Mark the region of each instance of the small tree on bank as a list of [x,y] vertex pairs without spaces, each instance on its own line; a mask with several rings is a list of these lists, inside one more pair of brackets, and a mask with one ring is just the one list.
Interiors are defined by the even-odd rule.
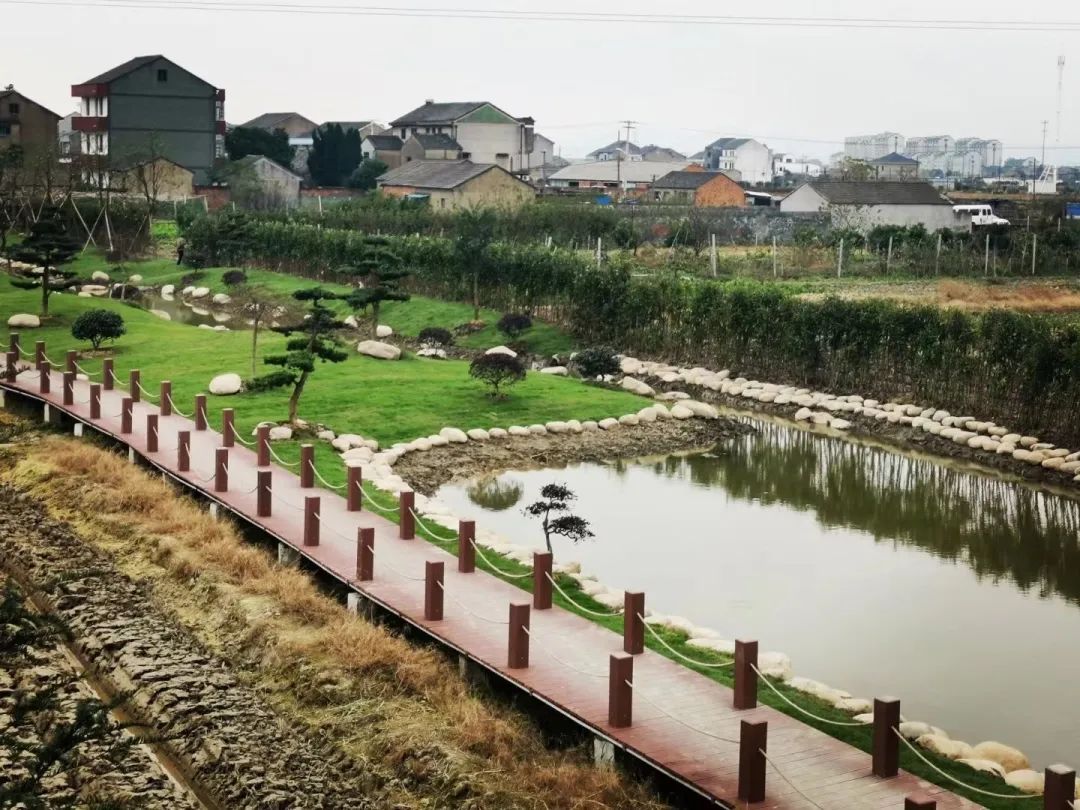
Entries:
[[563,536],[575,543],[594,537],[587,520],[569,513],[570,505],[577,497],[573,491],[563,485],[553,483],[544,486],[541,490],[541,500],[534,502],[525,508],[524,513],[528,516],[542,519],[542,526],[548,551],[552,552],[551,536],[555,535]]
[[494,399],[500,399],[506,397],[502,390],[525,379],[526,373],[524,364],[519,358],[501,353],[479,355],[470,363],[470,376],[485,383],[492,389],[490,396]]
[[303,316],[288,311],[287,302],[263,285],[241,283],[230,291],[232,302],[250,322],[252,327],[251,359],[252,377],[257,375],[257,347],[261,329],[272,319],[279,309],[285,309],[285,315],[290,322]]
[[298,405],[308,379],[315,370],[315,361],[338,363],[347,359],[347,355],[334,335],[335,331],[344,328],[345,324],[337,319],[331,310],[324,305],[323,301],[336,298],[335,294],[319,288],[297,290],[294,294],[296,300],[310,302],[308,317],[286,325],[273,326],[272,330],[288,337],[286,354],[269,356],[264,359],[265,364],[281,367],[281,371],[276,371],[252,381],[252,390],[263,390],[291,385],[293,389],[289,399],[289,421],[294,424],[297,419]]
[[41,285],[41,317],[48,317],[49,297],[54,290],[69,287],[79,282],[73,280],[74,274],[61,271],[60,267],[69,262],[78,254],[81,245],[69,236],[58,212],[55,208],[32,225],[30,233],[23,242],[12,251],[14,258],[42,267],[41,275],[27,275],[11,281],[13,285],[22,289],[32,289]]
[[376,337],[380,313],[380,306],[383,301],[409,301],[409,293],[400,288],[401,283],[411,272],[403,268],[401,258],[389,248],[389,240],[383,237],[369,237],[364,240],[365,248],[357,264],[343,268],[343,272],[362,282],[362,286],[341,297],[358,314],[370,306],[372,315],[371,337]]
[[126,328],[120,314],[110,310],[97,309],[84,312],[77,317],[71,328],[71,335],[78,340],[88,340],[96,352],[103,342],[114,340],[126,334]]
[[455,222],[454,256],[460,272],[464,275],[471,277],[472,286],[473,320],[479,322],[481,309],[479,289],[482,281],[486,282],[491,270],[490,246],[495,240],[498,219],[493,209],[482,207],[464,209],[458,216]]

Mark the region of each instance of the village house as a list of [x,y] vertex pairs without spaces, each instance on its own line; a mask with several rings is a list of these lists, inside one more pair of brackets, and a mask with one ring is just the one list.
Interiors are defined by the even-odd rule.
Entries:
[[389,134],[380,134],[378,135],[369,135],[363,140],[361,149],[364,160],[372,159],[379,160],[391,169],[396,168],[402,164],[403,160],[402,152],[404,143],[397,135]]
[[643,161],[642,148],[627,140],[618,140],[591,152],[586,157],[591,161],[614,161],[619,160],[627,162]]
[[952,204],[927,182],[849,181],[819,179],[805,182],[780,202],[780,210],[787,213],[826,212],[831,215],[831,223],[833,228],[850,228],[865,232],[879,225],[907,226],[922,225],[931,232],[944,228],[961,229],[965,226],[953,212]]
[[702,166],[706,169],[712,171],[736,170],[742,181],[749,184],[770,183],[773,178],[773,167],[771,150],[763,144],[751,138],[721,138],[708,145],[703,152]]
[[324,129],[332,125],[337,125],[346,133],[350,130],[356,130],[362,139],[372,135],[378,135],[387,131],[386,127],[374,121],[327,121],[320,125],[318,129]]
[[410,162],[414,160],[462,160],[462,146],[446,134],[426,134],[420,133],[411,136],[405,141],[401,149],[402,162]]
[[642,160],[649,162],[676,162],[688,160],[687,156],[677,150],[652,144],[641,147]]
[[266,113],[239,125],[240,127],[258,129],[272,133],[280,130],[284,132],[290,140],[305,140],[310,139],[311,133],[317,126],[315,122],[296,112],[280,112],[278,113]]
[[493,164],[480,164],[467,160],[450,161],[446,160],[425,161],[418,160],[407,163],[382,175],[378,180],[379,191],[390,196],[428,203],[433,209],[451,211],[480,205],[514,210],[534,200],[536,190],[500,166]]
[[439,102],[428,100],[425,104],[392,121],[389,128],[404,142],[414,134],[446,135],[461,146],[461,157],[477,164],[495,164],[512,173],[527,173],[531,167],[530,163],[534,145],[534,119],[527,117],[515,118],[489,102]]
[[182,200],[194,196],[194,173],[189,169],[165,157],[157,157],[151,160],[130,160],[118,159],[111,164],[112,168],[109,185],[113,192],[152,198],[161,201]]
[[689,162],[665,163],[634,161],[608,160],[568,165],[552,174],[549,179],[549,184],[552,188],[594,190],[621,190],[629,192],[647,192],[655,181],[671,172],[685,170],[689,166]]
[[913,181],[919,179],[920,161],[895,152],[867,162],[874,179],[885,181]]
[[659,202],[688,204],[697,207],[741,207],[747,205],[744,189],[736,182],[722,172],[690,171],[673,171],[655,181],[652,185],[653,199]]
[[233,198],[255,208],[270,208],[291,207],[299,204],[302,179],[299,175],[267,156],[253,154],[232,162],[230,166],[230,186]]
[[19,146],[28,154],[47,152],[57,149],[59,115],[12,89],[0,89],[0,151],[12,146]]

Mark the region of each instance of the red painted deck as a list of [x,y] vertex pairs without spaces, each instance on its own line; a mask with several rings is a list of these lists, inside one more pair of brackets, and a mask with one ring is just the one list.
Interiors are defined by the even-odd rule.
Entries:
[[[1,386],[46,403],[124,443],[150,463],[278,538],[317,565],[454,649],[458,650],[664,773],[692,787],[714,801],[738,806],[738,741],[741,720],[768,721],[767,754],[783,776],[770,765],[766,767],[767,798],[753,808],[903,808],[905,797],[920,793],[937,801],[939,808],[968,808],[980,806],[902,771],[898,777],[882,780],[871,775],[871,756],[769,707],[735,711],[731,690],[649,650],[634,657],[633,725],[627,729],[608,726],[608,663],[610,654],[621,652],[621,636],[560,608],[531,612],[530,666],[526,669],[507,669],[508,604],[530,601],[530,595],[482,571],[458,574],[455,559],[422,539],[400,540],[397,525],[368,510],[348,513],[344,499],[327,489],[301,489],[299,478],[287,468],[273,464],[273,517],[256,517],[256,454],[239,443],[229,451],[229,492],[215,493],[210,479],[222,435],[211,430],[196,431],[192,420],[175,415],[159,419],[159,453],[146,452],[146,414],[159,412],[155,405],[144,401],[133,405],[132,433],[121,434],[120,411],[124,390],[102,391],[100,420],[90,420],[88,382],[75,382],[75,405],[62,406],[63,375],[52,373],[50,394],[39,394],[38,371],[28,371]],[[445,608],[443,621],[424,620],[424,567],[429,560],[445,560]],[[375,528],[374,581],[360,583],[355,579],[357,527]],[[321,496],[321,535],[318,547],[303,547],[303,501],[308,494]],[[180,472],[177,463],[177,431],[191,430],[191,472]],[[185,412],[194,405],[181,402]]]

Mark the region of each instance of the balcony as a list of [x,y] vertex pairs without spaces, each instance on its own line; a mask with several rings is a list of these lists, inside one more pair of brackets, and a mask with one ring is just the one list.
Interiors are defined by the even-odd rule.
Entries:
[[71,97],[82,98],[89,98],[104,97],[108,95],[108,84],[85,84],[81,85],[71,85]]
[[103,133],[108,131],[108,118],[103,116],[72,116],[72,130],[85,133]]

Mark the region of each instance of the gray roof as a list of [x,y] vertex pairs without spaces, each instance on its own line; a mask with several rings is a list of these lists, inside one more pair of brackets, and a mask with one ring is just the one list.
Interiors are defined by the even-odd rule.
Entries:
[[384,134],[367,136],[365,140],[370,141],[372,145],[376,150],[383,151],[400,151],[403,145],[403,141],[396,135]]
[[251,154],[230,162],[234,165],[239,164],[247,166],[253,166],[257,163],[264,160],[298,179],[303,179],[289,168],[267,156],[259,154]]
[[642,155],[648,159],[649,155],[661,155],[663,160],[682,160],[686,159],[686,155],[674,149],[651,144],[641,148]]
[[815,191],[832,204],[845,205],[952,205],[932,185],[923,182],[814,180],[807,183]]
[[380,186],[404,186],[425,189],[438,189],[447,190],[456,188],[470,180],[492,170],[505,171],[496,164],[481,164],[466,160],[418,160],[406,163],[381,175],[378,180]]
[[479,101],[471,102],[446,102],[440,103],[428,102],[391,122],[390,126],[398,126],[404,124],[426,124],[451,123],[457,120],[489,102]]
[[360,130],[372,123],[372,121],[327,121],[319,125],[318,129],[323,129],[333,124],[338,125],[342,130],[346,132],[351,129]]
[[882,157],[869,161],[870,165],[882,165],[886,164],[893,165],[917,165],[919,161],[895,152],[893,152]]
[[623,140],[618,140],[587,154],[590,157],[603,153],[621,151],[631,155],[641,155],[643,150],[634,143]]
[[690,190],[696,190],[718,176],[727,176],[720,172],[692,171],[672,171],[657,180],[653,184],[653,189]]
[[715,148],[720,149],[736,149],[753,139],[746,138],[732,138],[730,137],[717,139],[705,148],[710,149]]
[[214,86],[160,54],[136,57],[118,66],[84,82],[81,84],[107,84],[132,72],[159,60],[163,61],[181,70],[210,87]]
[[423,149],[428,150],[454,150],[461,151],[462,147],[458,142],[449,136],[444,134],[431,134],[417,133],[410,138],[417,140]]
[[238,126],[246,128],[254,128],[272,131],[280,124],[287,119],[294,116],[300,118],[311,121],[304,116],[295,112],[279,112],[275,113],[266,113],[258,116]]
[[26,103],[34,105],[49,114],[59,119],[66,117],[61,116],[37,102],[22,94],[14,88],[10,90],[0,90],[0,100],[12,96],[17,96]]

